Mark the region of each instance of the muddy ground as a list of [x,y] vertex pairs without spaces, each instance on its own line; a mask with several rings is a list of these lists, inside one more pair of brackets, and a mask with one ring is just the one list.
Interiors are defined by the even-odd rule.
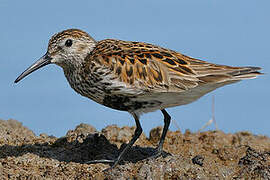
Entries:
[[99,132],[92,126],[85,124],[80,124],[73,130],[69,130],[64,137],[58,138],[44,134],[37,136],[30,130],[19,122],[15,120],[0,120],[0,179],[270,179],[270,138],[265,136],[254,135],[248,132],[240,132],[233,134],[227,134],[221,131],[210,131],[198,133],[191,133],[189,130],[182,134],[180,131],[168,132],[164,146],[164,150],[172,155],[165,157],[160,157],[156,159],[147,159],[153,152],[158,142],[162,130],[160,126],[151,130],[149,139],[143,134],[121,164],[113,169],[104,172],[105,169],[111,166],[107,164],[86,164],[87,161],[95,159],[115,158],[130,139],[136,127],[125,127],[109,126]]

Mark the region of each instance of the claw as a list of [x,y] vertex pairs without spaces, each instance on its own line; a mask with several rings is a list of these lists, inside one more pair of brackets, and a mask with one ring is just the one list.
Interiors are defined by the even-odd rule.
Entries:
[[162,150],[157,149],[153,154],[153,155],[147,158],[148,159],[155,159],[161,156],[164,158],[168,156],[171,156],[171,154],[166,152]]
[[107,164],[112,163],[114,163],[116,161],[114,160],[101,159],[99,160],[93,160],[85,162],[87,164],[91,164],[104,163],[109,163]]
[[113,164],[111,167],[107,168],[104,170],[102,171],[105,172],[106,172],[114,168],[119,162],[118,160],[113,160],[101,159],[99,160],[93,160],[85,162],[87,164],[91,164],[104,163]]

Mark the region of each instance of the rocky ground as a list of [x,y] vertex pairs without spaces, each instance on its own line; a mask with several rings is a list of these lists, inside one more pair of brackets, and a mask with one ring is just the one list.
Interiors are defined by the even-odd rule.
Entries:
[[233,134],[226,134],[221,131],[210,131],[198,133],[192,133],[188,131],[184,133],[177,131],[168,133],[164,146],[165,151],[172,155],[164,158],[160,157],[156,159],[147,159],[151,154],[156,146],[162,129],[158,127],[152,130],[148,138],[143,134],[121,164],[111,170],[102,171],[111,166],[107,164],[86,164],[87,161],[95,159],[111,158],[115,158],[130,139],[135,129],[134,127],[125,127],[109,126],[99,132],[92,126],[85,124],[80,124],[73,130],[69,130],[65,137],[58,138],[44,134],[37,136],[30,130],[19,122],[15,120],[0,120],[0,179],[270,179],[270,139],[265,136],[257,136],[247,132],[241,132]]

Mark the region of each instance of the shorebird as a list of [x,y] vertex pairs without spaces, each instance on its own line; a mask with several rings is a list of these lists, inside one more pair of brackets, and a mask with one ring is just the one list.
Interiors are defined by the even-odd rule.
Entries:
[[98,103],[114,109],[128,112],[134,117],[136,125],[136,130],[131,140],[116,159],[106,160],[96,160],[88,162],[90,163],[112,163],[111,167],[115,167],[143,132],[139,120],[141,114],[158,110],[161,110],[164,116],[164,127],[159,144],[153,156],[156,157],[163,154],[163,145],[168,128],[170,124],[171,116],[166,112],[165,108],[188,104],[198,99],[204,95],[222,86],[240,81],[241,80],[254,78],[258,75],[262,74],[259,67],[235,67],[215,64],[189,57],[178,52],[147,43],[127,41],[112,39],[107,39],[99,41],[94,40],[90,35],[83,31],[78,29],[68,29],[53,35],[49,42],[46,54],[27,69],[14,81],[16,83],[29,74],[38,69],[51,63],[56,64],[63,68],[64,73],[71,87],[78,93],[93,100]]

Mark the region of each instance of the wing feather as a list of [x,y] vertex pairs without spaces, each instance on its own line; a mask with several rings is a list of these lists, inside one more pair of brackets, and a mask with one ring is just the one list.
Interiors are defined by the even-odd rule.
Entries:
[[126,83],[131,86],[149,91],[164,92],[179,92],[194,88],[201,84],[214,83],[231,83],[238,81],[245,78],[252,78],[261,73],[257,71],[261,68],[251,67],[235,67],[213,64],[187,56],[177,52],[147,43],[136,42],[108,39],[97,42],[99,43],[92,53],[93,57],[100,63],[110,67],[119,80]]

